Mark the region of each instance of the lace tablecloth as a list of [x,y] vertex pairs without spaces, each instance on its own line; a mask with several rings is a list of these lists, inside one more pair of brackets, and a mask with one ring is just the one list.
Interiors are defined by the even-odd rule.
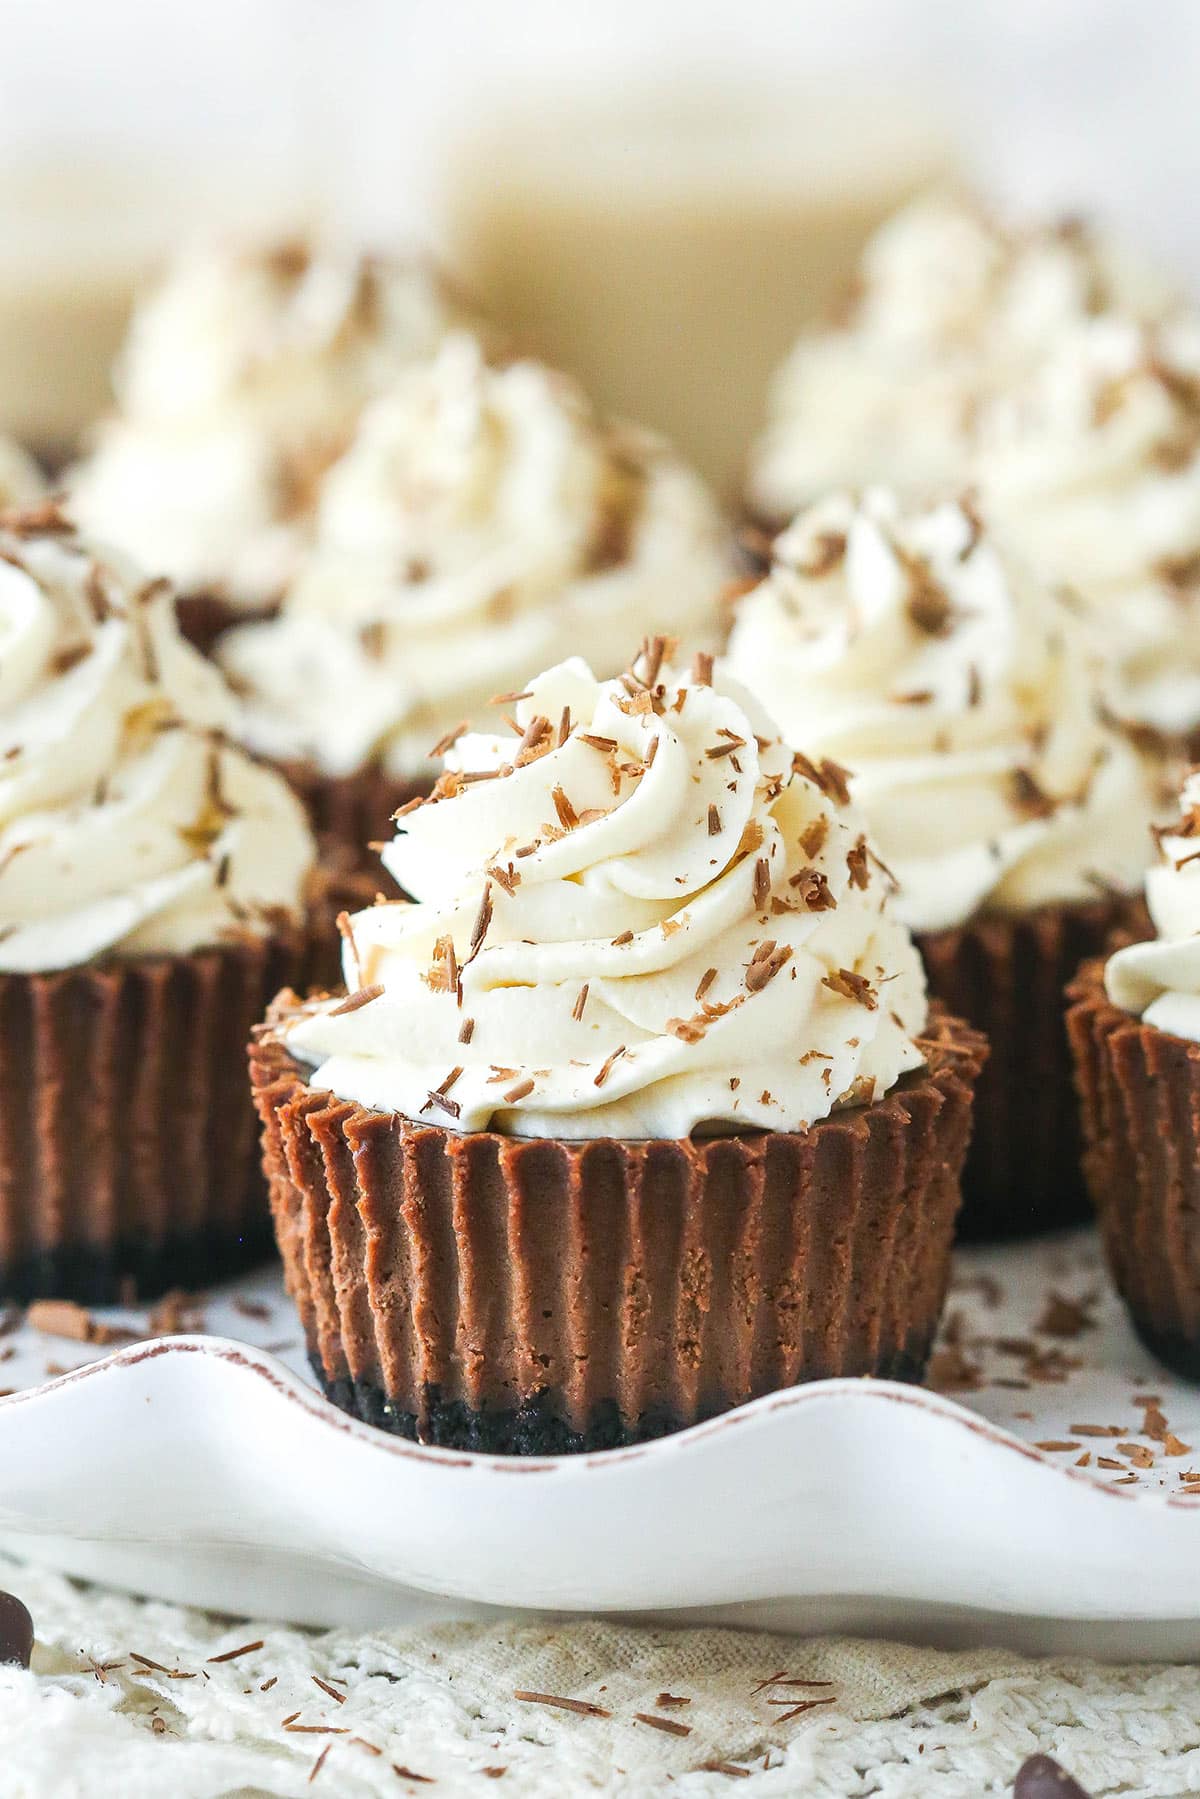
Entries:
[[1003,1652],[945,1653],[850,1639],[812,1640],[714,1630],[674,1632],[578,1621],[558,1626],[460,1624],[359,1635],[235,1622],[74,1584],[58,1575],[0,1559],[0,1585],[21,1595],[35,1616],[34,1670],[0,1669],[0,1799],[210,1799],[267,1795],[370,1799],[405,1795],[510,1793],[528,1799],[583,1794],[805,1796],[810,1799],[972,1799],[1009,1792],[1020,1761],[1038,1749],[1053,1754],[1095,1794],[1150,1799],[1200,1792],[1200,1670],[1184,1667],[1109,1667],[1085,1661],[1030,1662]]

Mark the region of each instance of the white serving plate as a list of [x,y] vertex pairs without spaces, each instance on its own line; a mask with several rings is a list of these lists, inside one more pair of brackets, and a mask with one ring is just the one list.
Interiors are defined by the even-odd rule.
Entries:
[[[961,1253],[948,1312],[950,1333],[983,1382],[961,1399],[887,1382],[831,1380],[769,1396],[715,1421],[636,1449],[536,1461],[460,1454],[408,1444],[345,1417],[321,1398],[306,1367],[295,1319],[273,1271],[219,1290],[204,1305],[204,1334],[135,1341],[109,1353],[22,1327],[0,1340],[0,1381],[15,1390],[0,1400],[0,1536],[12,1551],[133,1589],[224,1610],[311,1623],[367,1624],[503,1612],[608,1612],[682,1622],[719,1621],[802,1631],[856,1629],[942,1643],[987,1639],[1032,1650],[1192,1657],[1200,1650],[1200,1497],[1183,1494],[1180,1473],[1200,1467],[1200,1394],[1158,1367],[1130,1333],[1088,1233],[1023,1250]],[[1088,1303],[1092,1326],[1067,1339],[1041,1329],[1049,1289]],[[1194,1455],[1142,1433],[1144,1395],[1157,1395],[1172,1432]],[[1120,1429],[1111,1439],[1071,1431],[1079,1423]],[[145,1324],[134,1313],[98,1313],[97,1318]],[[1074,1450],[1038,1450],[1044,1441],[1075,1442]]]

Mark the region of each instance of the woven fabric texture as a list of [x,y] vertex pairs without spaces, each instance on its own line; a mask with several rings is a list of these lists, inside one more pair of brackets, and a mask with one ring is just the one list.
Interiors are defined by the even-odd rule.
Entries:
[[[364,1634],[324,1633],[226,1620],[74,1584],[53,1573],[0,1559],[0,1585],[25,1598],[38,1628],[33,1672],[0,1668],[0,1799],[258,1799],[259,1795],[374,1799],[378,1796],[508,1794],[534,1799],[580,1794],[705,1796],[737,1793],[749,1799],[972,1799],[1009,1792],[1019,1762],[1038,1749],[1054,1754],[1097,1796],[1157,1799],[1200,1791],[1200,1671],[1185,1667],[1115,1667],[1085,1662],[1031,1662],[1004,1652],[945,1653],[850,1639],[810,1640],[724,1630],[669,1631],[582,1620],[561,1625],[459,1624]],[[519,1690],[582,1702],[579,1712],[515,1696]]]

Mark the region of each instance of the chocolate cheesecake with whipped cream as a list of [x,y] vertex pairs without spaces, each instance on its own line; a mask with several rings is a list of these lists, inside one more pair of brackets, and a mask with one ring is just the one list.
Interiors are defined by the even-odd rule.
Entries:
[[281,980],[306,981],[312,971],[306,920],[315,847],[300,805],[282,780],[230,741],[233,702],[219,674],[179,636],[168,582],[146,577],[117,553],[80,537],[55,503],[0,517],[0,1258],[0,1295],[61,1295],[98,1303],[128,1291],[144,1296],[242,1265],[263,1248],[266,1213],[254,1150],[254,1120],[238,1075],[244,1037]]
[[729,647],[729,669],[756,690],[784,729],[853,769],[851,788],[895,888],[894,909],[916,934],[934,995],[987,1033],[992,1051],[980,1086],[976,1129],[964,1179],[963,1234],[974,1236],[1022,1234],[1087,1216],[1061,996],[1067,980],[1132,911],[1152,846],[1150,827],[1161,801],[1161,769],[1115,721],[1120,679],[1077,607],[1038,578],[982,520],[970,500],[905,505],[883,488],[858,496],[838,493],[807,511],[775,543],[770,572],[740,603]]
[[1193,770],[1183,785],[1176,822],[1159,833],[1159,858],[1145,876],[1145,896],[1154,936],[1130,942],[1082,967],[1072,987],[1068,1025],[1083,1116],[1083,1166],[1098,1215],[1109,1269],[1140,1337],[1160,1359],[1192,1380],[1200,1379],[1200,1015],[1200,773]]
[[316,501],[325,472],[347,446],[364,405],[408,365],[431,357],[451,326],[473,320],[471,308],[430,265],[298,241],[259,245],[228,242],[198,247],[179,257],[137,307],[114,376],[118,407],[95,429],[88,455],[68,475],[74,512],[84,526],[176,583],[184,631],[206,651],[229,623],[275,610],[311,540]]
[[607,675],[652,616],[657,626],[713,648],[718,630],[718,597],[731,572],[727,528],[707,487],[661,440],[635,427],[602,420],[569,378],[529,358],[491,366],[477,338],[456,332],[432,361],[409,371],[364,414],[354,442],[326,478],[317,514],[316,541],[276,619],[229,632],[218,649],[219,662],[243,698],[242,736],[283,768],[308,802],[316,830],[356,857],[370,840],[390,837],[392,812],[433,783],[441,747],[497,694],[520,692],[526,672],[578,653]]
[[856,279],[837,318],[801,336],[771,384],[766,424],[751,452],[746,482],[745,508],[761,525],[775,532],[831,489],[885,483],[911,500],[956,490],[967,484],[971,441],[981,411],[1038,371],[1065,333],[1102,314],[1117,313],[1140,324],[1155,325],[1181,308],[1178,286],[1091,224],[1077,219],[1024,223],[1001,218],[974,199],[935,192],[910,203],[881,226],[864,250]]
[[1049,585],[1068,588],[1087,604],[1121,675],[1120,712],[1141,726],[1200,749],[1200,318],[1191,312],[1150,326],[1125,313],[1087,321],[1064,333],[1036,373],[980,412],[970,466],[981,504],[994,524]]
[[509,725],[456,740],[432,795],[407,807],[383,861],[413,900],[378,904],[345,921],[345,993],[307,1002],[282,994],[250,1054],[277,1237],[317,1373],[336,1402],[387,1429],[427,1441],[520,1454],[571,1451],[640,1441],[805,1379],[842,1374],[921,1375],[943,1298],[982,1039],[926,1001],[923,969],[838,765],[792,752],[750,695],[701,655],[685,674],[656,639],[620,678],[602,683],[577,657],[524,684]]

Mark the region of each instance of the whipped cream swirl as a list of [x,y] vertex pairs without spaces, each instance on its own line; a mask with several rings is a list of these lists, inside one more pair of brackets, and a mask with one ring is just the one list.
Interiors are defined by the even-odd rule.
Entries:
[[874,859],[837,767],[792,756],[749,695],[726,679],[710,686],[707,658],[688,679],[663,666],[664,643],[657,639],[624,678],[602,684],[575,658],[530,683],[510,732],[460,738],[430,801],[413,802],[383,860],[416,901],[380,904],[355,916],[344,936],[348,999],[314,1003],[285,1029],[290,1048],[314,1066],[311,1083],[363,1104],[461,1131],[491,1128],[519,1136],[663,1138],[754,1127],[801,1131],[839,1105],[870,1102],[920,1063],[926,1001],[919,956],[887,903],[890,884]]
[[178,635],[170,586],[163,580],[147,581],[115,552],[86,546],[52,505],[44,505],[0,527],[0,971],[36,972],[75,966],[109,954],[183,953],[249,931],[262,934],[299,909],[315,851],[302,809],[281,778],[228,742],[233,705],[221,677]]
[[1108,961],[1104,980],[1112,1004],[1141,1017],[1145,1023],[1191,1041],[1200,1042],[1200,770],[1189,775],[1181,793],[1179,821],[1173,829],[1159,833],[1160,861],[1145,873],[1145,899],[1158,936],[1119,950]]
[[981,909],[1014,911],[1134,890],[1145,866],[1156,795],[1152,772],[1110,718],[1106,688],[1112,677],[1086,623],[989,535],[968,502],[905,510],[892,494],[872,489],[861,500],[838,494],[806,512],[776,543],[770,574],[740,605],[729,648],[729,668],[757,692],[789,736],[853,768],[853,790],[881,856],[899,882],[895,908],[913,930],[931,932],[959,925]]
[[115,377],[119,411],[97,431],[93,454],[71,474],[74,510],[83,524],[171,577],[184,592],[216,591],[235,604],[258,607],[278,599],[310,535],[314,502],[324,471],[344,448],[364,404],[406,364],[429,356],[463,310],[427,266],[285,244],[253,252],[226,246],[183,257],[136,313]]
[[866,247],[848,316],[837,327],[803,337],[774,379],[765,433],[752,454],[747,493],[758,513],[782,521],[833,487],[885,482],[911,495],[924,496],[959,486],[978,406],[1037,364],[1062,331],[1080,320],[1120,306],[1136,318],[1158,319],[1178,301],[1174,290],[1151,270],[1135,263],[1113,244],[1076,222],[1020,230],[1003,226],[975,205],[947,196],[930,196],[909,205],[885,224]]
[[302,758],[338,775],[377,760],[404,777],[433,771],[429,759],[435,738],[481,711],[494,692],[521,687],[525,672],[576,653],[605,673],[616,672],[619,645],[636,639],[647,621],[701,644],[716,637],[718,595],[730,572],[720,513],[703,483],[656,439],[629,427],[601,424],[574,383],[532,360],[490,368],[476,339],[457,333],[430,364],[411,371],[365,414],[354,444],[328,477],[320,506],[317,543],[277,619],[230,633],[222,645],[221,662],[245,698],[243,733],[252,746],[278,759]]
[[1165,732],[1186,732],[1200,723],[1200,318],[1189,316],[1152,330],[1122,316],[1095,320],[1067,334],[1034,377],[983,411],[973,469],[984,507],[1049,581],[1071,586],[1093,606],[1124,677],[1123,712]]

